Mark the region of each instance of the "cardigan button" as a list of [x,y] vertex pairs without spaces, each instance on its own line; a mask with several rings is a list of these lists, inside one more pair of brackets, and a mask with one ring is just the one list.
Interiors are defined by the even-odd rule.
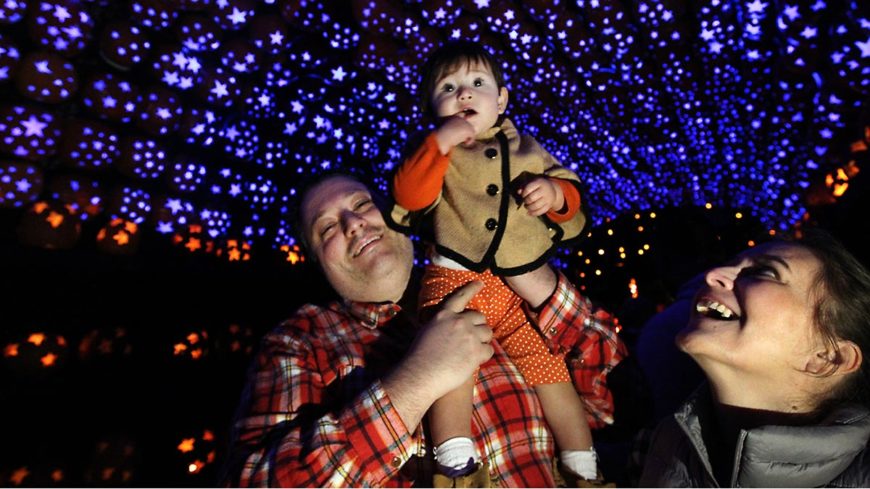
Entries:
[[498,186],[494,184],[490,184],[486,187],[486,191],[488,195],[493,196],[497,195],[499,190]]
[[490,159],[494,159],[498,156],[498,151],[494,148],[488,148],[484,151],[484,155]]
[[400,468],[402,464],[402,462],[401,458],[397,456],[393,458],[391,462],[391,466],[396,469]]
[[488,218],[485,224],[486,229],[492,231],[496,229],[498,225],[497,221],[492,218]]

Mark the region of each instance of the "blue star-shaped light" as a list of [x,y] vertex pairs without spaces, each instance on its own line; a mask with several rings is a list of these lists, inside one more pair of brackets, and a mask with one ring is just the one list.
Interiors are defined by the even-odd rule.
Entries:
[[44,137],[43,130],[49,125],[40,121],[34,116],[30,115],[27,121],[21,121],[21,125],[25,127],[25,137],[30,136]]

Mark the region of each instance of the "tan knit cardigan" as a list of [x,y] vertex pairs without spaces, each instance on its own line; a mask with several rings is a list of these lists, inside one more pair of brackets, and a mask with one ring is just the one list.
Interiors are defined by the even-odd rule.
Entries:
[[[517,275],[534,269],[543,264],[560,244],[578,237],[586,222],[586,217],[581,208],[569,221],[557,224],[545,217],[529,216],[516,193],[517,189],[532,177],[542,175],[567,180],[575,184],[579,190],[579,178],[572,172],[565,168],[530,136],[520,135],[510,120],[504,118],[500,125],[494,126],[469,147],[459,146],[453,148],[441,193],[436,201],[422,213],[430,215],[438,253],[458,262],[467,268],[479,272],[489,268],[493,273],[503,275]],[[394,204],[390,218],[401,228],[409,229],[418,215]]]

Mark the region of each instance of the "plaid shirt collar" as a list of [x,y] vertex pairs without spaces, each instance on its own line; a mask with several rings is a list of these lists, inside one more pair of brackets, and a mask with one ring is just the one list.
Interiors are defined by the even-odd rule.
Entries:
[[346,314],[359,321],[359,324],[368,329],[375,329],[383,326],[397,315],[403,309],[397,304],[392,302],[374,303],[345,300],[343,301],[334,303],[329,307],[338,312]]

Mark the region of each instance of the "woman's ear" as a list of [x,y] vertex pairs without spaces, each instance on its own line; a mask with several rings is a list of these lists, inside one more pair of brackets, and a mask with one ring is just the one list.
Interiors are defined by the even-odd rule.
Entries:
[[853,342],[845,340],[838,340],[836,343],[836,349],[829,348],[815,352],[809,359],[806,364],[804,370],[813,375],[824,376],[836,374],[844,375],[849,374],[859,369],[863,361],[863,355],[861,349]]
[[857,371],[861,367],[863,360],[863,355],[861,349],[854,342],[845,340],[838,340],[838,350],[837,359],[839,363],[838,373],[847,374]]

